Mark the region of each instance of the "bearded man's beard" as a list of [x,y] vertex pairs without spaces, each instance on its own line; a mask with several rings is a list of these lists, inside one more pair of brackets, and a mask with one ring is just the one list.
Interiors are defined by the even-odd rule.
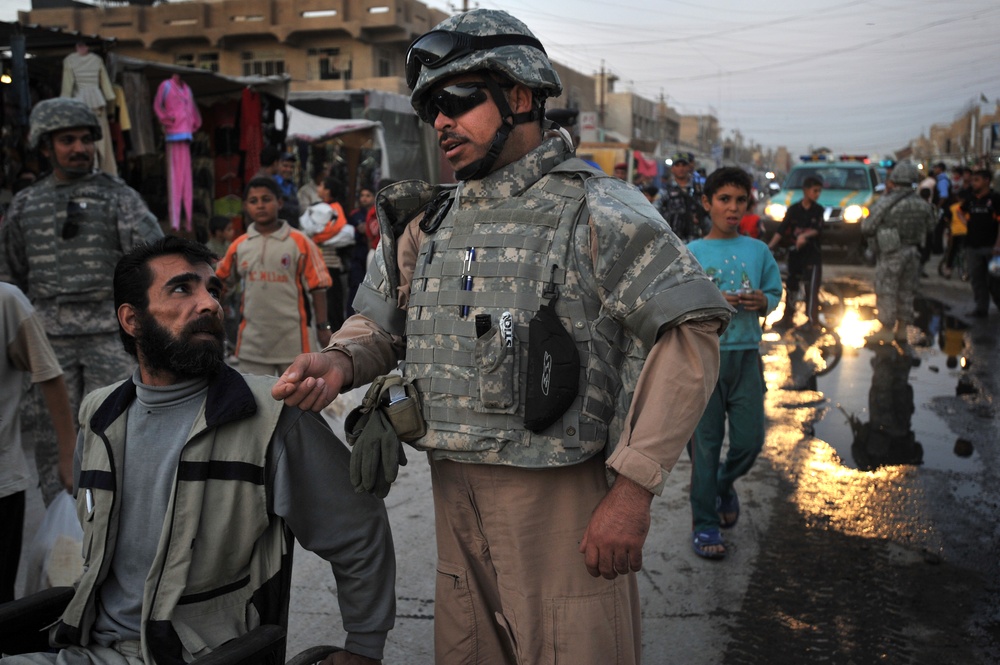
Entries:
[[[169,330],[159,324],[149,312],[140,312],[137,318],[139,325],[136,345],[145,365],[151,370],[168,371],[183,379],[210,378],[218,373],[224,365],[224,350],[225,334],[222,322],[215,316],[204,316],[188,324],[176,338]],[[194,334],[209,332],[214,339],[194,339]]]

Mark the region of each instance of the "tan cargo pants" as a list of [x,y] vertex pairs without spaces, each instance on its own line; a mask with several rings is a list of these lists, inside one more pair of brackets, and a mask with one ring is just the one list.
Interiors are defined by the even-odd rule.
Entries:
[[639,662],[641,654],[641,623],[637,585],[634,573],[610,581],[589,576],[578,547],[592,512],[608,490],[602,455],[583,463],[563,468],[531,469],[431,460],[438,556],[435,607],[435,661],[440,665],[541,665],[563,663],[606,665],[631,665]]

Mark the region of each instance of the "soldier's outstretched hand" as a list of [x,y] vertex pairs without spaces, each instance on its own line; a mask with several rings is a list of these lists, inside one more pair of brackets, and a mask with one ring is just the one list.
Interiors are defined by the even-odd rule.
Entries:
[[309,353],[299,355],[278,379],[271,392],[274,399],[285,402],[288,406],[296,406],[303,410],[320,411],[332,402],[340,393],[342,388],[350,383],[353,378],[353,369],[350,358],[342,353],[332,352],[330,353]]

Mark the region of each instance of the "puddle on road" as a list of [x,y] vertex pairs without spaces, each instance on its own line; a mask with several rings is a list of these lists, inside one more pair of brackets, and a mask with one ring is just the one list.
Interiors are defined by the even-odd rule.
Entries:
[[[765,339],[775,350],[784,346],[788,356],[788,373],[779,385],[783,388],[817,390],[826,398],[827,409],[814,426],[814,435],[832,447],[845,467],[867,471],[894,465],[917,465],[938,470],[973,472],[979,467],[979,456],[971,442],[959,438],[929,406],[935,397],[955,395],[963,373],[966,323],[949,315],[943,303],[921,298],[915,305],[919,314],[909,337],[920,363],[916,364],[895,345],[881,346],[874,350],[864,347],[864,337],[880,326],[873,320],[874,293],[835,294],[832,298],[828,290],[824,310],[827,324],[836,327],[842,341],[842,355],[831,357],[831,353],[803,347],[802,334],[766,334]],[[816,360],[825,357],[831,368]]]

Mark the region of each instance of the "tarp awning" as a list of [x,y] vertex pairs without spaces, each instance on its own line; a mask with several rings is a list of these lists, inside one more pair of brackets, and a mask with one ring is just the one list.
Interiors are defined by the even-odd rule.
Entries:
[[55,48],[70,51],[76,43],[81,42],[86,44],[93,50],[105,50],[116,43],[114,39],[106,39],[96,35],[88,35],[75,31],[66,30],[34,24],[23,24],[19,22],[6,22],[0,21],[0,49],[7,50],[17,36],[24,39],[26,48],[30,52]]
[[139,59],[111,53],[106,59],[110,76],[115,81],[118,72],[133,71],[144,73],[151,83],[151,89],[155,90],[160,81],[164,80],[175,74],[180,74],[185,82],[191,89],[196,98],[207,99],[213,96],[229,96],[240,92],[247,87],[251,87],[260,92],[269,94],[283,101],[287,100],[290,79],[289,75],[269,76],[231,77],[207,70]]
[[288,138],[308,142],[328,140],[353,133],[363,132],[370,137],[375,147],[379,149],[381,157],[380,170],[384,178],[390,177],[388,153],[385,142],[382,122],[360,119],[334,119],[311,114],[291,106],[287,108],[288,116],[288,125],[287,134]]

